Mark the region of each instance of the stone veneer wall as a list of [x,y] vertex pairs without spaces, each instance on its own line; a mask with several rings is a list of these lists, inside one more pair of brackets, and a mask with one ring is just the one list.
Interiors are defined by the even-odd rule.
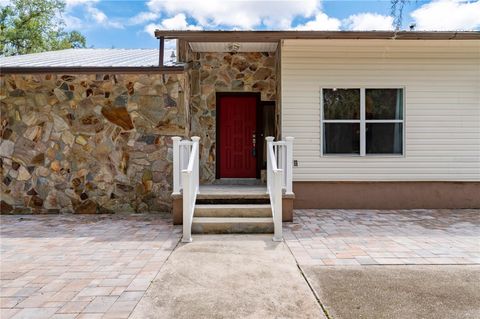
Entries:
[[1,136],[0,143],[1,199],[1,213],[74,212],[78,213],[148,211],[165,211],[171,208],[172,157],[170,136],[174,135],[188,136],[188,88],[185,84],[186,74],[32,74],[28,75],[4,75],[0,76]]
[[263,101],[276,101],[276,72],[275,68],[276,62],[275,53],[263,53],[259,52],[243,53],[193,53],[189,51],[186,58],[192,64],[189,73],[191,86],[190,91],[191,136],[200,136],[201,140],[200,166],[201,182],[207,183],[215,180],[216,117],[216,92],[259,92]]

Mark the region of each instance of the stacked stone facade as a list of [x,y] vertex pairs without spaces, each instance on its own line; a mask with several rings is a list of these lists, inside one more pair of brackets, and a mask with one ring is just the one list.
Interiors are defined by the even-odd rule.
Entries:
[[276,101],[276,58],[275,53],[252,52],[248,53],[189,53],[186,58],[191,61],[191,67],[189,71],[191,96],[190,101],[191,123],[191,134],[200,136],[201,140],[200,166],[201,182],[206,183],[213,182],[215,178],[216,142],[216,92],[258,92],[263,101]]
[[0,76],[1,134],[0,139],[1,213],[30,213],[63,212],[86,213],[166,211],[171,209],[172,173],[172,136],[201,136],[200,168],[202,184],[215,181],[216,92],[258,92],[264,101],[274,101],[276,97],[276,58],[274,53],[197,53],[187,52],[188,70],[182,73],[162,74],[8,74]]
[[1,196],[1,213],[14,213],[74,212],[79,213],[165,211],[171,208],[172,166],[171,135],[188,136],[188,93],[184,74],[44,74],[14,75],[0,76],[1,132],[0,146]]

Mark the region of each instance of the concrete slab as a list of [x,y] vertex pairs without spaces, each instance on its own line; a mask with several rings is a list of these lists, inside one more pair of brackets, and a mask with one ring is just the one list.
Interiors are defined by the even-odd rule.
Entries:
[[420,318],[425,319],[480,318],[480,266],[437,266],[352,266],[348,267],[302,266],[305,273],[331,318],[339,319],[362,318],[374,318],[378,319],[387,318],[403,319]]
[[196,235],[193,243],[181,245],[173,253],[133,312],[131,318],[299,318],[325,318],[322,311],[296,265],[295,260],[284,243],[273,242],[270,235]]

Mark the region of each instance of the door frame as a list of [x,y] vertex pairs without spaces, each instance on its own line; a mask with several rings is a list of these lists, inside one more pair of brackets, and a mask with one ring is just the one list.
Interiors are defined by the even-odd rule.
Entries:
[[256,97],[256,126],[255,141],[256,163],[256,179],[260,179],[261,175],[261,158],[260,154],[261,150],[259,141],[262,122],[259,118],[262,116],[261,107],[261,94],[258,92],[216,92],[216,114],[215,119],[216,123],[215,152],[216,152],[215,157],[215,171],[215,178],[220,180],[220,155],[221,157],[220,146],[220,101],[222,97]]

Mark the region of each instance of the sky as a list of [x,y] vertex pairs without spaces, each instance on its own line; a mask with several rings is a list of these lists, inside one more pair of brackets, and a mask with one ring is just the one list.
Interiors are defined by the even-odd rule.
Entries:
[[[391,7],[390,0],[371,1],[353,0],[268,0],[261,1],[243,0],[129,0],[66,0],[66,11],[63,16],[67,30],[78,30],[87,37],[87,47],[104,48],[158,48],[158,41],[153,36],[154,29],[197,30],[309,30],[393,30],[393,19],[390,15]],[[405,7],[402,29],[408,29],[409,25],[415,24],[415,30],[480,30],[480,0],[471,1],[463,0],[413,0]]]

